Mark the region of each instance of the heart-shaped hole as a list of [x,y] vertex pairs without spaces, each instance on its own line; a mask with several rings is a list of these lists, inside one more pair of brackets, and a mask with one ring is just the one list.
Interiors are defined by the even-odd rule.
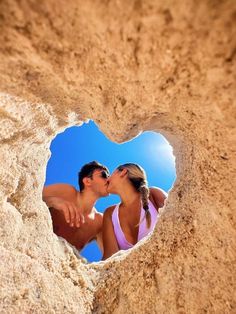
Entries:
[[[172,148],[165,138],[161,134],[154,132],[145,132],[128,142],[122,144],[118,144],[110,141],[98,128],[94,122],[90,122],[79,127],[72,127],[67,129],[53,140],[50,147],[52,154],[47,166],[47,172],[45,186],[60,183],[68,184],[74,187],[77,191],[79,190],[78,179],[78,172],[83,165],[91,161],[95,160],[104,165],[112,172],[118,165],[130,162],[139,164],[145,169],[149,186],[156,186],[168,192],[173,185],[176,177],[175,168],[175,159],[173,155]],[[92,241],[83,248],[79,253],[91,262],[101,260],[102,254],[97,245],[96,241]],[[111,196],[100,198],[96,203],[96,209],[103,213],[106,208],[121,201],[117,195],[109,195]]]

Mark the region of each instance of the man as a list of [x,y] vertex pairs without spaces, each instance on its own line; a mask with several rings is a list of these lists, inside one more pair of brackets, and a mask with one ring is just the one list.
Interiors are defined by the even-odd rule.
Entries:
[[108,169],[104,166],[97,162],[93,161],[83,166],[79,173],[79,183],[80,191],[78,191],[72,186],[68,184],[54,184],[44,187],[43,192],[43,199],[49,208],[51,214],[53,225],[53,230],[55,234],[64,238],[79,250],[81,250],[86,244],[95,239],[97,242],[102,252],[103,252],[102,234],[102,227],[103,215],[96,210],[94,206],[97,200],[100,198],[108,195],[107,189],[109,173]]

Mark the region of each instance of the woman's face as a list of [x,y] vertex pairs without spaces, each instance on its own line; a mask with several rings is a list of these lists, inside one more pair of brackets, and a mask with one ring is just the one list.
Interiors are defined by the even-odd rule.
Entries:
[[108,185],[107,189],[108,193],[113,193],[115,194],[122,181],[121,179],[122,175],[122,172],[125,170],[119,171],[117,168],[111,175],[108,179]]

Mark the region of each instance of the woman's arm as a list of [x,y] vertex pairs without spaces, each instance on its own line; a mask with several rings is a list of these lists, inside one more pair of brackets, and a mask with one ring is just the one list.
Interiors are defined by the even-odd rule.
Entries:
[[112,221],[112,213],[115,207],[116,206],[112,206],[108,208],[107,208],[104,214],[103,219],[103,226],[102,230],[103,238],[103,243],[104,251],[102,260],[109,258],[112,255],[118,251],[119,251],[119,249],[116,238],[114,232]]
[[96,212],[95,216],[95,220],[97,223],[98,228],[98,232],[94,239],[95,239],[100,250],[103,255],[104,251],[103,245],[102,232],[103,218],[103,214],[99,212]]
[[102,232],[100,232],[96,237],[97,244],[102,254],[104,253],[103,242],[102,236]]

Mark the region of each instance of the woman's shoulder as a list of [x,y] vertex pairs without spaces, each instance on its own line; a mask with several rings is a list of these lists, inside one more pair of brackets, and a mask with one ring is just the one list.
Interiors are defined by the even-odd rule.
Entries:
[[115,205],[109,206],[109,207],[105,209],[104,213],[104,217],[108,217],[111,216],[114,210],[117,205],[116,203]]
[[150,187],[149,188],[150,193],[157,193],[164,194],[167,198],[168,195],[164,190],[158,187],[154,186]]
[[168,195],[165,191],[160,188],[156,187],[149,187],[150,195],[149,197],[151,201],[153,201],[157,208],[163,207],[164,206],[164,202]]

